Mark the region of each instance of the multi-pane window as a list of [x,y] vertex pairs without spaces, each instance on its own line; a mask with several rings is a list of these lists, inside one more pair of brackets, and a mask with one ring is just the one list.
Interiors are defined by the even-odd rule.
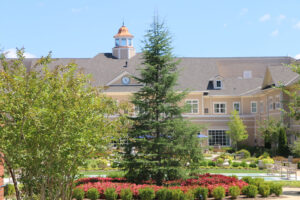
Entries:
[[240,114],[240,102],[234,102],[233,104],[234,110],[238,111]]
[[127,46],[126,42],[126,38],[122,38],[121,43],[122,41],[121,46]]
[[222,81],[221,80],[217,80],[216,83],[215,89],[216,88],[217,89],[221,89],[222,87]]
[[263,113],[264,111],[264,104],[261,100],[260,105],[260,113]]
[[226,113],[226,104],[224,103],[214,103],[214,113]]
[[251,102],[251,113],[256,113],[257,111],[257,102]]
[[209,139],[209,145],[212,146],[216,145],[225,146],[230,146],[230,139],[228,135],[227,135],[225,130],[210,130],[208,131]]
[[198,113],[198,109],[199,105],[198,107],[199,101],[197,100],[186,100],[186,103],[189,107],[188,113]]
[[281,107],[280,99],[278,95],[276,98],[276,105],[275,106],[278,111]]

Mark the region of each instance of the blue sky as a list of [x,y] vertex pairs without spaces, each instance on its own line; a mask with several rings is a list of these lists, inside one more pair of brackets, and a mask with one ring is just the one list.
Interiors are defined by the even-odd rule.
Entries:
[[173,37],[174,55],[188,57],[228,57],[263,56],[300,56],[300,0],[205,0],[126,0],[117,0],[111,1],[97,0],[0,0],[0,45],[3,51],[17,47],[25,47],[28,55],[39,57],[53,51],[53,57],[92,57],[99,53],[110,52],[114,44],[113,36],[122,24],[123,18],[130,31],[135,37],[134,45],[139,53],[141,47],[141,41],[153,18],[154,13],[158,12],[161,19],[165,21]]

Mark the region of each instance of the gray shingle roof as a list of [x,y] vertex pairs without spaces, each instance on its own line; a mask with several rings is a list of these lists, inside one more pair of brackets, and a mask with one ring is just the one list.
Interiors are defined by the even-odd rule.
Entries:
[[[260,91],[267,67],[269,69],[275,82],[280,82],[288,83],[294,79],[296,79],[298,75],[282,64],[289,64],[295,60],[289,57],[247,57],[225,58],[186,58],[176,58],[182,60],[178,66],[180,73],[178,84],[175,89],[180,90],[189,89],[189,91],[207,91],[208,82],[218,76],[221,77],[223,84],[223,88],[220,90],[209,90],[209,95],[249,95],[256,91]],[[92,58],[60,58],[55,60],[50,67],[71,62],[77,63],[79,67],[83,69],[85,73],[91,74],[94,80],[93,84],[100,86],[104,86],[126,71],[130,74],[138,76],[139,72],[137,69],[142,67],[142,54],[140,53],[128,60],[113,58],[110,53],[101,53]],[[136,92],[141,86],[128,86],[116,85],[110,87],[105,91],[110,92]],[[244,70],[252,71],[252,78],[248,79],[243,79],[243,72]],[[37,59],[26,59],[26,65],[33,63]]]

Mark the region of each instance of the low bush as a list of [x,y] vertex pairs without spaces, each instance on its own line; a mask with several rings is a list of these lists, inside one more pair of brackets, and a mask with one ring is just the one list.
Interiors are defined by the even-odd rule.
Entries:
[[269,185],[265,184],[261,184],[259,187],[258,192],[259,190],[259,194],[263,197],[268,197],[270,194],[270,189]]
[[243,177],[242,180],[249,184],[251,183],[253,178],[251,177]]
[[157,200],[168,200],[172,194],[171,195],[168,193],[172,192],[168,190],[169,189],[164,188],[162,189],[161,189],[157,191],[155,197],[156,195]]
[[257,196],[258,192],[257,186],[253,185],[249,185],[242,188],[242,193],[248,197],[249,198],[255,198]]
[[214,198],[217,200],[222,200],[225,196],[225,192],[226,192],[224,187],[220,186],[219,186],[215,188],[214,188],[212,193]]
[[185,200],[185,195],[182,190],[178,189],[174,189],[173,191],[172,189],[172,200]]
[[240,164],[240,166],[245,168],[249,166],[248,165],[245,161],[242,161]]
[[269,183],[270,189],[270,194],[275,194],[276,196],[280,196],[282,193],[282,185],[277,183],[271,183],[270,185]]
[[249,166],[251,168],[256,168],[258,166],[254,163],[250,163]]
[[105,197],[106,200],[116,200],[118,196],[118,194],[116,192],[115,188],[107,188],[104,193]]
[[239,167],[240,165],[241,164],[237,162],[233,162],[232,165],[234,167]]
[[249,151],[245,149],[242,149],[238,151],[237,150],[236,154],[243,154],[243,158],[246,159],[250,157],[251,157],[251,155]]
[[153,200],[155,197],[155,193],[153,189],[151,188],[142,188],[144,189],[140,189],[139,192],[139,198],[143,200]]
[[208,166],[208,162],[204,160],[205,161],[201,161],[200,163],[200,167],[201,166],[207,167]]
[[86,197],[92,200],[95,200],[99,198],[100,194],[99,196],[99,191],[95,188],[90,188],[87,192],[86,196],[88,196]]
[[263,178],[256,178],[252,179],[253,180],[249,183],[258,187],[262,184],[264,184],[264,182],[265,182]]
[[209,162],[208,160],[208,166],[211,166],[215,167],[216,166],[216,162],[210,160]]
[[237,186],[231,186],[229,189],[229,195],[233,198],[231,199],[235,199],[240,195],[241,191],[239,187]]
[[209,192],[207,188],[199,187],[194,190],[194,195],[197,199],[206,200],[208,196],[208,192]]
[[120,195],[121,199],[124,200],[132,200],[133,199],[133,195],[132,191],[128,188],[124,189],[122,189]]
[[79,188],[75,188],[73,191],[72,198],[75,198],[77,200],[82,200],[84,197],[85,193],[83,189]]
[[224,162],[224,159],[222,158],[218,158],[216,162],[217,166],[222,166]]
[[14,185],[10,184],[7,184],[4,188],[4,196],[13,196],[11,195],[15,194],[15,190]]
[[195,198],[194,194],[192,190],[190,190],[185,193],[185,197],[184,200],[194,200]]

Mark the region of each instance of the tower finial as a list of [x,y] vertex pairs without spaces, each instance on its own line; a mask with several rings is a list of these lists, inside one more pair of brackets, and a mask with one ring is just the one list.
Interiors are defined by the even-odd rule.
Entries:
[[124,17],[123,20],[122,26],[124,26]]

